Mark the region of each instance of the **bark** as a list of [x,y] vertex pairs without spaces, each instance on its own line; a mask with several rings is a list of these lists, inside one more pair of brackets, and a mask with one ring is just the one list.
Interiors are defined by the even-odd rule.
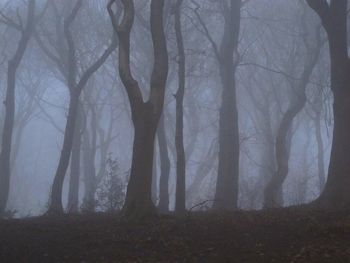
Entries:
[[[264,205],[264,195],[265,197],[264,191],[266,188],[271,179],[271,177],[276,170],[276,165],[275,150],[274,143],[272,142],[267,142],[261,154],[261,166],[259,169],[259,178],[260,178],[257,186],[256,189],[259,189],[259,193],[261,191],[260,196],[256,195],[256,197],[260,197],[258,201]],[[281,200],[282,198],[282,191],[279,191],[276,196],[277,200]]]
[[242,0],[231,0],[229,1],[221,1],[224,7],[223,13],[224,25],[222,41],[219,47],[210,34],[208,29],[198,12],[200,5],[193,1],[196,6],[194,11],[200,23],[203,28],[203,32],[211,44],[219,66],[222,89],[221,99],[222,98],[219,116],[219,159],[215,198],[213,209],[228,209],[233,210],[237,209],[238,195],[239,167],[239,136],[238,115],[236,97],[235,72],[238,61],[238,41],[240,30],[241,13],[240,9],[242,5]]
[[289,108],[284,115],[280,124],[277,134],[275,146],[275,154],[277,167],[277,171],[272,176],[270,181],[267,185],[265,189],[265,197],[264,204],[265,208],[279,207],[283,205],[282,185],[289,171],[289,163],[290,149],[291,131],[294,119],[297,115],[303,108],[306,102],[306,97],[302,97],[299,101],[298,99],[294,105],[292,102]]
[[166,82],[168,73],[168,56],[166,42],[163,25],[163,18],[164,0],[151,0],[150,16],[151,32],[154,51],[154,63],[151,77],[149,101],[144,102],[139,85],[132,75],[130,67],[130,35],[134,20],[135,13],[134,6],[134,2],[130,0],[122,0],[124,11],[122,20],[119,24],[112,9],[115,0],[111,0],[108,5],[108,11],[114,28],[118,35],[119,41],[119,73],[124,86],[128,95],[131,108],[133,125],[135,130],[134,135],[133,152],[130,179],[128,184],[125,203],[122,210],[123,217],[129,220],[142,220],[156,215],[156,210],[152,200],[152,172],[154,148],[154,140],[158,124],[163,108]]
[[65,131],[63,145],[57,170],[55,175],[53,184],[52,189],[49,211],[49,213],[55,214],[58,213],[63,213],[62,196],[62,192],[63,184],[66,172],[68,167],[72,149],[76,123],[76,119],[78,110],[79,94],[72,93],[70,100],[66,126]]
[[[350,195],[349,191],[350,181],[350,159],[349,155],[350,149],[350,141],[349,137],[350,131],[350,124],[348,120],[350,112],[350,91],[343,92],[336,92],[334,102],[334,126],[332,148],[327,182],[321,195],[316,202],[316,204],[323,208],[350,208]],[[344,85],[350,86],[350,81],[346,80]]]
[[72,152],[70,164],[70,177],[68,197],[68,202],[67,209],[69,213],[77,213],[79,208],[79,190],[80,170],[81,148],[81,111],[82,109],[79,103],[78,109],[76,125],[74,134]]
[[232,101],[236,101],[235,90],[235,86],[231,71],[225,68],[222,68],[222,80],[224,88],[222,94],[222,103],[220,111],[219,130],[219,157],[218,174],[215,197],[214,208],[219,209],[237,209],[238,193],[239,162],[239,143],[238,120],[238,114],[236,104]]
[[[262,191],[262,195],[260,200],[263,200],[264,190],[269,182],[274,171],[276,171],[275,145],[275,138],[272,125],[271,113],[270,112],[269,105],[265,105],[268,107],[264,107],[263,112],[264,116],[260,116],[263,120],[264,130],[263,134],[264,136],[265,146],[263,151],[262,151],[260,172],[259,175],[262,181],[261,187]],[[277,192],[277,198],[280,199],[282,198],[282,191]]]
[[157,133],[158,142],[160,159],[160,169],[159,192],[159,201],[158,208],[159,212],[164,213],[169,212],[169,184],[170,164],[170,160],[168,150],[167,138],[166,137],[164,121],[164,117],[162,116],[159,122]]
[[88,131],[85,129],[83,137],[83,156],[84,178],[84,183],[85,189],[83,201],[83,210],[86,212],[95,212],[95,195],[97,184],[96,178],[95,157],[96,149],[95,142],[94,137],[95,139],[94,131],[92,131],[92,143],[90,144]]
[[239,136],[238,115],[236,97],[236,93],[235,74],[236,66],[233,60],[237,52],[239,32],[240,30],[240,15],[241,0],[231,0],[229,10],[225,10],[224,18],[225,20],[224,33],[220,48],[218,51],[218,58],[220,70],[220,75],[222,87],[222,99],[219,120],[219,155],[218,174],[216,187],[215,200],[213,206],[214,209],[226,209],[233,210],[237,209],[238,195],[239,167]]
[[2,141],[0,157],[0,214],[4,214],[9,196],[11,171],[10,167],[11,165],[10,161],[11,157],[12,140],[14,124],[15,110],[15,100],[16,78],[17,70],[23,57],[34,29],[35,19],[35,0],[30,0],[29,2],[27,16],[26,26],[21,30],[22,34],[17,48],[13,57],[8,61],[7,82],[7,87],[4,104],[5,106],[5,117],[2,135]]
[[152,174],[153,172],[152,179],[152,200],[155,205],[157,204],[158,198],[158,183],[157,166],[157,155],[156,146],[155,149],[153,163]]
[[315,203],[318,206],[322,208],[350,208],[350,193],[349,189],[350,183],[350,124],[349,120],[350,108],[350,69],[347,42],[347,0],[333,0],[329,3],[324,0],[320,1],[308,0],[308,4],[319,16],[326,31],[328,36],[331,65],[331,84],[334,97],[333,109],[334,115],[334,126],[332,147],[328,172],[328,178],[322,193]]
[[151,198],[153,158],[154,148],[154,141],[156,129],[154,122],[151,117],[152,108],[150,104],[145,104],[141,107],[143,108],[140,118],[134,122],[135,131],[133,149],[133,154],[131,172],[127,190],[126,199],[123,209],[124,216],[127,218],[134,218],[141,219],[154,216],[153,215],[157,212]]
[[320,192],[322,192],[324,188],[326,180],[326,178],[324,166],[324,149],[322,136],[321,121],[321,114],[322,113],[318,112],[315,119],[314,120],[316,139],[317,145],[317,160],[318,170],[319,184],[319,188]]
[[175,96],[176,102],[176,129],[175,134],[176,154],[177,158],[176,169],[176,188],[175,209],[175,213],[180,214],[185,213],[186,209],[186,166],[184,145],[183,136],[183,104],[185,89],[185,77],[186,67],[185,54],[182,31],[181,18],[181,7],[183,0],[178,0],[175,7],[175,24],[176,40],[178,51],[178,64],[179,62],[178,77],[179,87],[177,92]]

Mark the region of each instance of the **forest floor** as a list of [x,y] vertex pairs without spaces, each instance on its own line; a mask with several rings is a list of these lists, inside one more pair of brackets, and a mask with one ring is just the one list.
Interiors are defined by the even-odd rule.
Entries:
[[310,211],[298,208],[272,210],[251,212],[219,213],[207,213],[199,212],[190,214],[181,218],[170,216],[163,216],[156,220],[141,224],[133,224],[120,221],[116,215],[108,214],[99,214],[68,216],[56,218],[42,217],[0,221],[0,262],[117,262],[274,262],[278,263],[289,262],[330,262],[335,263],[350,262],[350,212],[332,212]]

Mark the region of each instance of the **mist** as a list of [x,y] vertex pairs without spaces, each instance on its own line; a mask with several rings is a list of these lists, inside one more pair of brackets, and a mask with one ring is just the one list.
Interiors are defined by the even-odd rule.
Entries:
[[[189,217],[217,215],[235,218],[240,213],[259,218],[260,213],[271,213],[278,218],[289,212],[287,220],[315,211],[347,211],[350,207],[350,157],[349,122],[350,106],[347,24],[347,1],[281,0],[166,0],[136,1],[76,0],[72,1],[34,0],[0,0],[0,87],[2,104],[0,114],[0,215],[5,220],[17,219],[75,217],[106,216],[113,221],[144,222],[167,215],[178,220]],[[213,258],[208,261],[221,262],[224,258]],[[82,257],[89,262],[100,259]],[[158,257],[155,261],[175,259]],[[128,257],[121,257],[119,261],[128,261]],[[248,262],[261,262],[255,258]]]

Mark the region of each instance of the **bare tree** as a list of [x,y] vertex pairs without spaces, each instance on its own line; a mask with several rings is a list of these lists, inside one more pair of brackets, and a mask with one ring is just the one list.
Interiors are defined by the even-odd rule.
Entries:
[[349,189],[350,183],[350,141],[349,137],[350,131],[350,124],[349,120],[350,108],[350,84],[349,63],[347,35],[348,0],[306,0],[310,7],[318,14],[327,33],[328,37],[331,66],[331,83],[334,100],[333,108],[334,112],[334,123],[333,140],[327,181],[324,190],[321,195],[316,201],[316,205],[325,208],[350,208],[350,193]]
[[[290,80],[292,89],[292,96],[288,108],[284,113],[277,132],[275,147],[275,153],[277,169],[271,178],[265,189],[265,194],[264,207],[274,207],[283,206],[283,195],[280,194],[282,190],[281,187],[289,171],[289,161],[291,145],[293,122],[295,118],[304,107],[307,101],[306,94],[306,90],[312,73],[318,61],[324,42],[321,37],[320,26],[319,24],[314,27],[312,32],[308,32],[306,25],[305,27],[307,13],[304,10],[304,14],[301,20],[303,30],[302,39],[306,51],[304,61],[303,71],[300,77],[296,80]],[[296,65],[295,62],[296,54],[291,54],[291,65]]]
[[[63,213],[62,196],[62,192],[63,184],[71,155],[79,105],[80,95],[92,75],[102,66],[109,56],[117,47],[117,41],[115,35],[106,50],[87,68],[82,72],[79,81],[77,77],[78,69],[77,53],[74,38],[71,31],[71,27],[77,16],[80,9],[83,4],[83,0],[77,0],[72,10],[65,20],[63,27],[63,36],[58,32],[58,41],[59,46],[55,49],[58,53],[52,52],[44,43],[37,33],[36,35],[36,39],[39,45],[44,52],[57,66],[66,80],[68,89],[69,89],[70,99],[68,109],[67,121],[65,129],[62,149],[52,188],[49,211],[47,212],[54,214],[59,213]],[[60,19],[54,2],[50,2],[56,15],[56,29],[60,30]],[[63,37],[66,42],[66,45],[62,40]]]
[[198,12],[200,5],[194,1],[192,1],[196,6],[194,10],[197,17],[203,29],[203,32],[211,44],[217,61],[219,65],[219,69],[222,87],[221,104],[219,120],[219,155],[218,174],[217,178],[215,199],[213,207],[216,209],[237,209],[239,170],[239,138],[238,115],[236,96],[235,72],[238,64],[238,45],[240,29],[242,0],[222,0],[218,2],[224,22],[223,33],[220,46],[217,45],[205,23]]
[[174,8],[175,24],[176,41],[178,50],[178,62],[179,66],[178,71],[178,77],[179,87],[177,92],[175,96],[176,102],[176,130],[175,134],[176,154],[177,158],[176,169],[176,194],[175,213],[181,214],[185,212],[186,208],[186,200],[185,196],[186,190],[186,164],[184,144],[183,137],[183,103],[185,91],[186,68],[185,53],[183,37],[182,33],[181,14],[181,8],[183,0],[178,0],[175,4]]
[[2,141],[0,157],[0,214],[4,213],[8,199],[9,194],[11,170],[10,169],[10,161],[15,113],[15,101],[16,79],[16,73],[27,48],[30,39],[33,33],[35,24],[35,0],[29,0],[27,11],[26,25],[23,27],[20,21],[18,25],[14,20],[6,19],[7,24],[13,25],[14,27],[20,31],[21,35],[17,48],[12,58],[8,61],[7,82],[7,86],[6,95],[4,103],[6,112],[2,134]]
[[133,219],[139,219],[156,215],[156,210],[151,198],[152,172],[155,136],[159,120],[162,113],[166,83],[168,71],[168,57],[167,48],[163,25],[163,16],[164,0],[152,0],[151,5],[150,18],[151,32],[154,51],[154,65],[151,78],[149,98],[145,103],[138,83],[132,75],[130,65],[130,34],[134,21],[135,12],[134,7],[134,2],[131,0],[121,0],[124,7],[124,14],[121,23],[118,23],[112,8],[116,0],[111,0],[108,5],[108,9],[112,22],[114,28],[118,35],[119,41],[119,73],[128,95],[130,103],[132,115],[132,120],[135,128],[133,150],[132,164],[130,178],[127,189],[126,199],[123,209],[123,214],[126,218]]

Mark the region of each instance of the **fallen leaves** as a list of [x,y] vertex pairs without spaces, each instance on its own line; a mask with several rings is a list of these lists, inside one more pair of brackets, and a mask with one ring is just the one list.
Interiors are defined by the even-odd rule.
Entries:
[[160,218],[154,221],[141,224],[130,224],[126,222],[118,222],[117,216],[108,214],[84,215],[57,219],[47,218],[39,218],[27,220],[0,221],[0,262],[23,262],[24,257],[29,262],[162,262],[304,262],[350,262],[350,220],[349,213],[339,212],[310,211],[303,209],[278,209],[273,210],[250,212],[194,213],[189,217],[178,218],[169,216]]

